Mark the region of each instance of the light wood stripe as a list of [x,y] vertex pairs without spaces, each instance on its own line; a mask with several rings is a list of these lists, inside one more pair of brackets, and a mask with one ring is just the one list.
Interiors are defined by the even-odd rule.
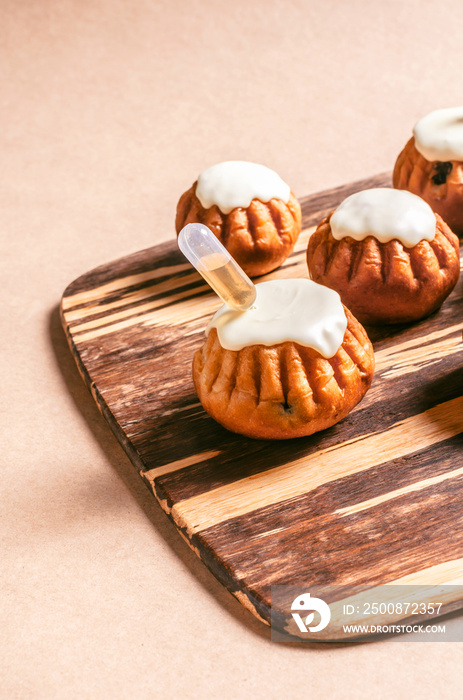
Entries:
[[[202,280],[198,273],[193,273],[183,276],[179,279],[174,277],[162,282],[142,288],[134,292],[124,293],[116,300],[111,302],[103,303],[104,299],[98,299],[96,304],[73,310],[69,310],[65,313],[66,321],[70,322],[87,318],[102,313],[109,315],[108,313],[123,306],[140,302],[164,294],[169,291],[189,285]],[[168,297],[163,301],[168,303]],[[140,307],[134,307],[134,311]]]
[[441,340],[447,336],[452,336],[447,341],[451,347],[460,345],[459,349],[463,349],[461,334],[463,327],[463,321],[446,328],[435,331],[424,337],[420,337],[409,340],[375,352],[375,362],[376,372],[380,372],[405,360],[405,362],[410,358],[418,358],[422,357],[426,358],[427,353],[433,352],[432,347],[433,343],[438,343],[440,348]]
[[398,578],[388,582],[388,585],[463,585],[463,558],[459,558],[436,565]]
[[335,514],[343,516],[348,516],[371,508],[401,496],[439,484],[449,479],[456,478],[463,475],[463,467],[458,469],[443,473],[437,476],[422,480],[376,497],[344,508],[338,509]]
[[[154,310],[160,308],[165,308],[168,304],[172,304],[186,298],[191,299],[197,294],[208,291],[208,286],[204,284],[196,287],[192,290],[185,290],[169,296],[156,299],[146,303],[136,305],[122,311],[109,314],[93,320],[73,326],[72,330],[75,335],[89,330],[101,328],[103,330],[105,326],[116,324],[123,319],[130,319],[136,324],[140,319],[145,317],[145,312]],[[113,332],[113,328],[107,328],[108,332]],[[67,313],[65,319],[69,321]]]
[[[154,327],[170,325],[177,325],[181,324],[181,317],[184,319],[183,325],[188,326],[193,323],[200,325],[203,323],[203,317],[207,315],[211,315],[221,304],[220,300],[214,295],[206,295],[204,299],[190,298],[185,302],[181,302],[174,307],[164,307],[159,309],[156,314],[150,312],[130,317],[122,321],[98,328],[92,331],[86,332],[80,334],[73,335],[74,341],[77,344],[93,340],[108,334],[117,332],[138,325],[143,325],[147,327]],[[174,303],[180,295],[175,295],[171,297],[171,303]],[[182,306],[182,311],[178,312],[178,306]],[[174,317],[171,323],[169,325],[169,318]]]
[[322,485],[421,450],[463,432],[463,397],[458,397],[419,414],[400,421],[384,432],[373,433],[293,461],[283,466],[271,469],[179,502],[172,507],[172,515],[176,523],[192,534],[226,521],[264,507],[300,496]]
[[218,456],[221,452],[217,450],[213,450],[174,461],[144,472],[141,475],[146,479],[153,484],[155,479],[160,476],[200,463]]
[[168,266],[133,275],[125,276],[86,291],[63,297],[62,302],[62,309],[66,310],[74,306],[100,300],[116,291],[122,290],[141,283],[162,277],[178,274],[192,267],[187,263],[183,263],[176,265]]
[[168,409],[159,413],[159,417],[163,417],[180,413],[187,411],[191,411],[191,409],[198,408],[202,407],[201,402],[197,401],[190,404],[176,408],[172,409]]
[[435,344],[435,347],[427,345],[422,347],[416,347],[400,355],[388,358],[393,367],[383,374],[383,379],[389,379],[400,376],[401,377],[433,364],[446,357],[462,351],[461,335],[457,335]]

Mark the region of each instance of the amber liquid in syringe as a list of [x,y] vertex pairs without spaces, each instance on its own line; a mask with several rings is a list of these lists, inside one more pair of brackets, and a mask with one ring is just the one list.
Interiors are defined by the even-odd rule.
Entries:
[[224,300],[226,304],[232,308],[245,310],[250,307],[254,303],[256,296],[256,291],[254,285],[248,282],[233,260],[220,253],[211,253],[201,258],[201,265],[198,269],[203,277],[217,294]]

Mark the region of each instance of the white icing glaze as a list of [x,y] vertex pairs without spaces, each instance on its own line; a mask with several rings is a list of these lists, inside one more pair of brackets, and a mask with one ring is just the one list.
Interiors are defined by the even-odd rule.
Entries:
[[347,325],[347,319],[338,293],[328,288],[307,279],[279,279],[256,284],[257,295],[253,306],[245,311],[235,311],[224,305],[219,309],[208,324],[206,335],[213,328],[217,329],[219,340],[223,348],[236,351],[251,345],[260,345],[271,346],[287,341],[291,341],[315,349],[325,358],[333,357],[341,345]]
[[229,214],[235,207],[247,208],[253,199],[258,199],[263,202],[267,202],[271,199],[276,198],[288,203],[290,195],[290,187],[272,170],[262,165],[244,161],[226,161],[213,166],[204,171],[199,175],[196,190],[196,194],[202,206],[207,209],[216,204],[224,214]]
[[420,153],[429,161],[463,161],[463,107],[452,108],[436,110],[427,115],[417,122],[414,128],[415,146]]
[[421,198],[407,191],[388,188],[373,188],[356,193],[346,198],[335,211],[330,220],[331,229],[333,237],[338,240],[348,236],[359,241],[364,239],[368,236],[372,236],[382,243],[396,239],[409,248],[414,246],[422,240],[430,241],[434,238],[436,229],[436,217],[429,205]]

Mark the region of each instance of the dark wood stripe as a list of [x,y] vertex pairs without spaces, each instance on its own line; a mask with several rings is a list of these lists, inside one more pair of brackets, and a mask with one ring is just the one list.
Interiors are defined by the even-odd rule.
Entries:
[[[282,503],[274,504],[219,524],[200,533],[201,537],[208,541],[217,553],[229,556],[238,568],[251,572],[251,561],[257,562],[252,576],[261,577],[270,584],[289,583],[280,579],[281,574],[275,556],[277,550],[285,547],[303,522],[308,534],[298,535],[306,542],[322,536],[327,518],[333,518],[342,526],[344,520],[348,528],[349,519],[357,516],[335,516],[336,511],[394,491],[406,486],[417,485],[430,477],[449,475],[459,467],[455,463],[455,453],[463,448],[463,435],[458,435],[431,448],[410,454],[404,458],[376,466],[365,472],[353,474],[321,486],[299,497]],[[444,480],[442,484],[419,490],[404,498],[414,498],[415,503],[429,497],[429,493],[437,494],[448,489]],[[402,496],[375,507],[379,510],[387,507],[391,512],[391,519],[400,515]],[[265,552],[265,563],[256,560],[255,540]],[[342,569],[334,567],[332,583],[336,583],[338,575],[342,573]],[[373,514],[362,510],[357,517],[371,518]],[[307,571],[305,575],[312,576],[312,567],[308,565]],[[445,506],[440,516],[449,515]],[[457,476],[459,485],[463,476]]]
[[[228,522],[193,537],[193,544],[201,550],[210,549],[210,560],[215,562],[215,566],[239,572],[240,584],[252,596],[265,600],[269,598],[271,584],[312,585],[348,584],[365,587],[386,583],[418,570],[425,569],[442,562],[463,557],[463,476],[424,490],[408,494],[365,511],[345,517],[334,515],[326,509],[323,498],[335,498],[334,493],[319,491],[311,500],[304,496],[281,510],[278,505],[264,513],[256,513],[240,522]],[[426,472],[432,464],[419,464],[420,456],[415,456],[416,468]],[[270,526],[274,531],[281,527],[281,532],[259,537]],[[453,458],[449,454],[446,462],[451,462]]]

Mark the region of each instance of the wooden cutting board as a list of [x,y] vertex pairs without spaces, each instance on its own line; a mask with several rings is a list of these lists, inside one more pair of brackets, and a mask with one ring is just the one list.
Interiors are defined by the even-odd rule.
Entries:
[[[221,303],[179,252],[174,241],[136,253],[83,275],[67,288],[62,299],[62,319],[72,353],[97,404],[143,479],[190,546],[232,594],[266,624],[270,622],[270,587],[274,584],[355,584],[359,590],[391,582],[437,585],[451,580],[463,583],[463,445],[462,280],[438,313],[423,321],[405,328],[369,329],[376,353],[376,374],[367,396],[345,420],[320,434],[287,441],[257,441],[227,432],[203,411],[195,393],[191,376],[191,358],[203,341],[206,322]],[[312,228],[348,194],[369,187],[390,185],[390,175],[382,175],[302,199],[303,231],[293,254],[280,269],[261,279],[306,276],[305,251]],[[446,609],[463,606],[457,593]]]

